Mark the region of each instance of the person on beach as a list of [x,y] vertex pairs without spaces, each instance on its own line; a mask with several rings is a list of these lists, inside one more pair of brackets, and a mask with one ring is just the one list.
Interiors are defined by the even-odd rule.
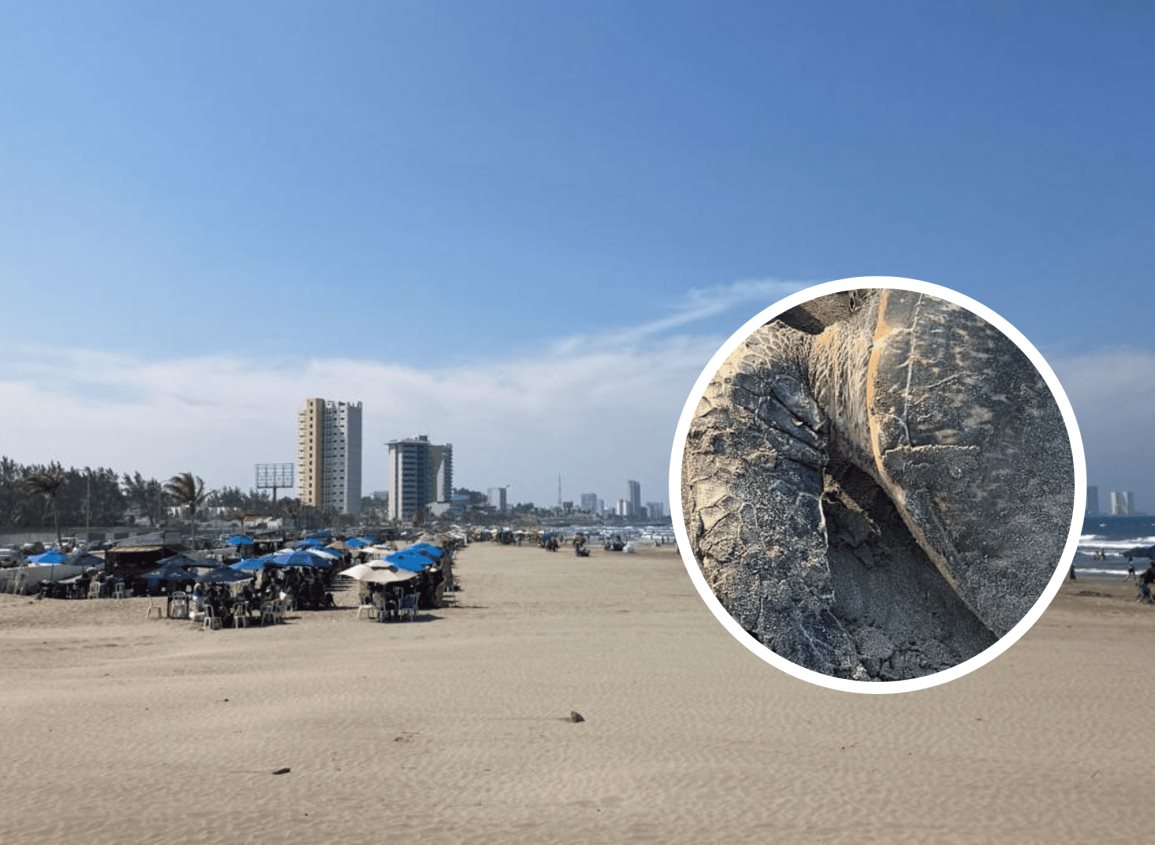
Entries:
[[1145,571],[1139,580],[1139,585],[1140,593],[1139,600],[1145,603],[1152,603],[1151,584],[1155,582],[1155,562],[1152,562]]

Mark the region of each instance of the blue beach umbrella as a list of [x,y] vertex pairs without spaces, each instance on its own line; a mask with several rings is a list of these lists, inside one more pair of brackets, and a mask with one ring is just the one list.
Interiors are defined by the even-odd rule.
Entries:
[[260,570],[270,562],[262,558],[246,558],[236,563],[232,564],[230,568],[237,571],[246,572],[252,572]]
[[29,558],[29,563],[39,565],[52,565],[64,563],[68,558],[68,556],[56,550],[51,550],[35,555]]
[[413,572],[421,572],[432,565],[430,558],[418,552],[412,552],[407,549],[388,555],[384,560],[401,569]]
[[248,571],[237,570],[231,567],[219,567],[197,576],[194,580],[199,583],[222,583],[227,584],[251,579],[255,577],[255,573]]
[[356,537],[346,538],[345,543],[346,547],[353,549],[357,549],[364,548],[368,543]]
[[281,566],[291,566],[314,567],[322,565],[320,560],[315,556],[305,551],[294,551],[265,556],[262,560]]
[[250,546],[254,544],[254,540],[248,536],[242,535],[232,535],[225,540],[226,544],[236,546]]
[[301,549],[308,548],[319,548],[324,546],[324,543],[319,539],[311,537],[296,544],[297,548]]
[[406,548],[402,551],[411,551],[419,553],[436,560],[440,560],[445,554],[444,550],[426,542],[418,542]]

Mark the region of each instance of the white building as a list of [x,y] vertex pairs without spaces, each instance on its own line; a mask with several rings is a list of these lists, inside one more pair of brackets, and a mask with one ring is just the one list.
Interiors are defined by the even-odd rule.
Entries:
[[507,487],[492,487],[488,489],[488,505],[494,508],[497,513],[505,513],[507,510]]
[[647,502],[646,507],[647,515],[649,519],[660,519],[664,517],[664,503],[660,502]]
[[[389,497],[387,513],[392,521],[408,522],[427,508],[433,513],[448,509],[452,501],[453,487],[453,465],[452,444],[439,445],[430,443],[427,436],[422,435],[412,438],[388,442],[387,480]],[[445,508],[435,507],[443,503]]]
[[361,494],[362,422],[362,404],[309,398],[298,414],[297,484],[302,504],[308,507],[356,516],[360,513]]
[[1129,516],[1134,514],[1134,503],[1132,491],[1112,491],[1110,494],[1110,516]]

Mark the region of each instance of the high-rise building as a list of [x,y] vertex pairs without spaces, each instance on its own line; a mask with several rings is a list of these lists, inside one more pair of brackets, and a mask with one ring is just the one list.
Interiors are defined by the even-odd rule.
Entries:
[[630,509],[631,505],[629,500],[625,499],[619,499],[616,508],[616,514],[620,517],[630,517]]
[[594,492],[580,495],[580,507],[582,511],[593,514],[599,512],[598,505],[598,497]]
[[660,502],[647,502],[646,507],[647,515],[650,520],[664,518],[664,503]]
[[1112,491],[1110,494],[1110,516],[1129,516],[1134,514],[1134,501],[1132,491]]
[[298,413],[297,477],[301,503],[308,507],[356,516],[360,513],[361,501],[362,403],[330,401],[319,398],[309,398]]
[[1099,493],[1097,486],[1092,485],[1087,487],[1086,514],[1090,516],[1096,516],[1100,514]]
[[453,469],[452,444],[439,445],[430,443],[426,434],[410,438],[388,442],[387,482],[389,493],[388,515],[391,520],[407,522],[429,505],[436,503],[451,503],[453,490]]
[[507,487],[492,487],[488,489],[488,505],[494,508],[497,513],[505,513],[507,509]]
[[631,479],[627,483],[628,492],[626,497],[629,504],[629,511],[628,516],[640,516],[642,506],[641,501],[640,482]]

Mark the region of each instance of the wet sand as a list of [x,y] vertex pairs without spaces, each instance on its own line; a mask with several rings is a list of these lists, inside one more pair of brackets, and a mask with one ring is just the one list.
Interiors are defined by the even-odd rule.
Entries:
[[[898,696],[860,696],[812,687],[770,668],[733,641],[699,601],[672,547],[631,556],[594,550],[592,558],[478,543],[459,553],[460,607],[422,613],[417,622],[384,624],[354,619],[354,610],[292,614],[284,626],[205,632],[185,621],[145,619],[146,600],[62,602],[0,595],[0,780],[0,840],[7,842],[263,842],[291,836],[302,841],[375,842],[397,837],[423,842],[703,842],[760,840],[812,842],[1143,841],[1150,826],[1139,809],[1151,766],[1141,721],[1155,692],[1148,656],[1155,631],[1155,607],[1136,604],[1132,586],[1090,579],[1068,584],[1037,626],[996,662],[944,687]],[[356,605],[354,590],[338,599]]]

